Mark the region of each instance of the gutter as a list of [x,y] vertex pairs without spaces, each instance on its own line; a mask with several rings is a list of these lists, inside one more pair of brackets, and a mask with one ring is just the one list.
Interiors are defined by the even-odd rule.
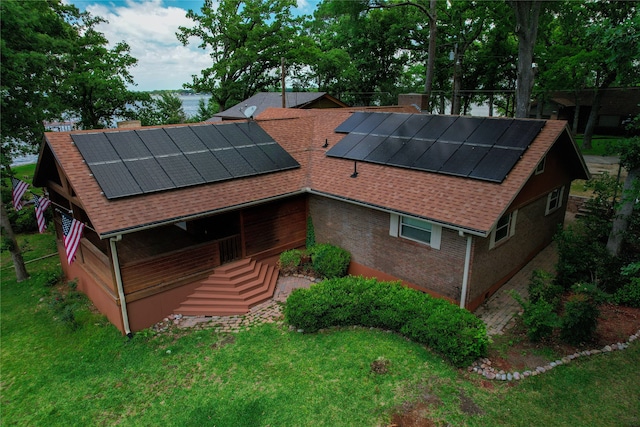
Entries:
[[110,238],[110,244],[115,276],[120,303],[124,330],[129,339],[133,337],[130,327],[129,322],[125,296],[123,286],[121,272],[117,250],[116,246],[116,242],[122,240],[122,235],[121,234]]
[[[469,276],[471,256],[472,240],[472,236],[467,234],[467,240],[465,257],[464,268],[462,283],[462,287],[460,301],[460,308],[466,309],[466,303],[468,288]],[[459,232],[460,236],[463,237],[465,233]]]
[[311,189],[306,187],[305,192],[309,194],[316,195],[328,198],[379,211],[392,214],[396,214],[421,219],[448,229],[458,231],[458,233],[463,233],[480,237],[487,237],[489,233],[478,230],[465,228],[448,223],[434,220],[429,218],[401,211],[385,208],[380,206],[359,201]]

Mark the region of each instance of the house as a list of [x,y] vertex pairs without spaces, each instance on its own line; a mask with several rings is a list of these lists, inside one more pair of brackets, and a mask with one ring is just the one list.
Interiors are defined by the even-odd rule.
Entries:
[[[602,89],[603,93],[598,114],[595,131],[596,134],[613,135],[627,135],[626,127],[631,119],[640,114],[640,87],[613,87]],[[568,121],[571,128],[575,118],[576,109],[578,109],[578,120],[577,133],[584,133],[591,110],[594,96],[594,89],[586,89],[575,92],[571,91],[556,91],[548,94],[548,101],[544,104],[541,117],[558,119]],[[535,116],[536,104],[531,108],[531,114]]]
[[[320,109],[335,108],[345,108],[349,106],[325,92],[285,92],[285,101],[283,105],[282,93],[278,92],[260,92],[249,98],[226,110],[216,114],[206,122],[212,122],[232,120],[244,120],[247,118],[246,111],[250,111],[250,116],[256,117],[268,108]],[[255,109],[247,110],[251,107],[255,107]]]
[[266,296],[254,294],[254,282],[264,280],[267,295],[276,273],[272,268],[282,250],[305,246],[307,217],[312,219],[317,241],[337,244],[352,253],[349,273],[394,280],[473,310],[548,244],[563,221],[571,180],[588,178],[588,171],[564,121],[424,115],[409,106],[379,108],[319,110],[267,109],[253,121],[45,134],[33,185],[46,187],[58,211],[70,212],[87,225],[74,263],[68,265],[61,240],[60,212],[55,217],[61,263],[68,278],[78,278],[78,286],[117,327],[125,333],[146,328],[176,310],[198,313],[205,301],[212,301],[223,315],[225,306],[234,307],[227,284],[214,286],[213,279],[230,281],[249,270],[253,278],[238,285],[248,307]]

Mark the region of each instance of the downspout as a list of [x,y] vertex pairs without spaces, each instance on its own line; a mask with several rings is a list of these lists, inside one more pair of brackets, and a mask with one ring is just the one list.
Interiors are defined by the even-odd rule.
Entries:
[[[466,308],[466,303],[468,287],[469,276],[471,256],[472,240],[472,235],[467,235],[467,239],[465,259],[463,276],[462,287],[460,302],[460,308]],[[464,233],[460,232],[460,236],[464,236]]]
[[113,263],[118,293],[120,301],[121,310],[124,330],[126,334],[129,338],[134,337],[130,329],[125,297],[123,286],[119,260],[116,247],[116,242],[122,240],[122,235],[121,234],[110,238],[110,244]]

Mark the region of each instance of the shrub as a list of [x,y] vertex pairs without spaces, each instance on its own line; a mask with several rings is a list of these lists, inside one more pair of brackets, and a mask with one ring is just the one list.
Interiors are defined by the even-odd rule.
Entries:
[[278,266],[281,271],[286,274],[296,273],[299,267],[300,267],[302,258],[305,256],[305,252],[301,250],[297,249],[293,249],[282,252],[278,261]]
[[85,295],[75,290],[77,286],[77,282],[71,281],[67,284],[69,288],[68,292],[64,293],[58,290],[54,291],[49,302],[49,307],[54,313],[59,320],[72,330],[76,330],[82,325],[78,318],[79,312],[87,306],[87,299]]
[[390,329],[401,333],[414,341],[425,344],[445,357],[456,366],[464,366],[485,355],[488,342],[485,324],[471,313],[446,301],[392,282],[379,282],[374,279],[367,279],[360,277],[349,276],[331,279],[312,286],[308,289],[302,288],[294,290],[288,298],[284,310],[285,319],[288,323],[309,333],[328,327],[357,325]]
[[558,316],[553,305],[544,299],[539,299],[534,302],[528,301],[524,301],[520,295],[513,291],[512,295],[523,308],[522,320],[527,330],[527,335],[531,341],[538,342],[544,338],[549,337],[560,324]]
[[564,306],[564,314],[562,318],[560,335],[563,340],[572,344],[577,344],[591,340],[596,329],[599,312],[598,308],[594,300],[588,295],[583,293],[571,295]]
[[613,296],[613,301],[619,305],[623,305],[631,307],[640,308],[640,280],[636,279],[617,290]]
[[339,247],[329,244],[319,244],[312,247],[310,250],[311,259],[313,268],[318,275],[327,278],[333,278],[342,277],[346,275],[350,261],[350,256],[349,252]]
[[311,216],[310,215],[307,219],[307,225],[306,232],[307,230],[306,239],[306,248],[312,248],[316,243],[315,236],[315,232]]
[[554,282],[554,277],[551,273],[541,270],[534,270],[532,273],[529,285],[528,284],[529,300],[531,303],[535,303],[540,300],[543,300],[551,304],[554,309],[558,308],[561,301],[561,295],[563,292],[563,288]]

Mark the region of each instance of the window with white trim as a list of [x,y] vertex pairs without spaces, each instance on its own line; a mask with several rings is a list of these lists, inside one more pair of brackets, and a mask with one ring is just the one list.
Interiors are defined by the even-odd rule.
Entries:
[[391,214],[390,223],[390,235],[394,237],[399,237],[418,242],[427,244],[435,249],[440,249],[441,233],[441,226],[416,218],[394,214]]
[[501,217],[491,234],[490,247],[491,249],[497,244],[507,240],[507,239],[515,234],[515,229],[517,214],[517,209]]
[[557,188],[548,194],[546,207],[545,216],[555,211],[562,206],[563,195],[564,191],[564,185],[563,187]]

